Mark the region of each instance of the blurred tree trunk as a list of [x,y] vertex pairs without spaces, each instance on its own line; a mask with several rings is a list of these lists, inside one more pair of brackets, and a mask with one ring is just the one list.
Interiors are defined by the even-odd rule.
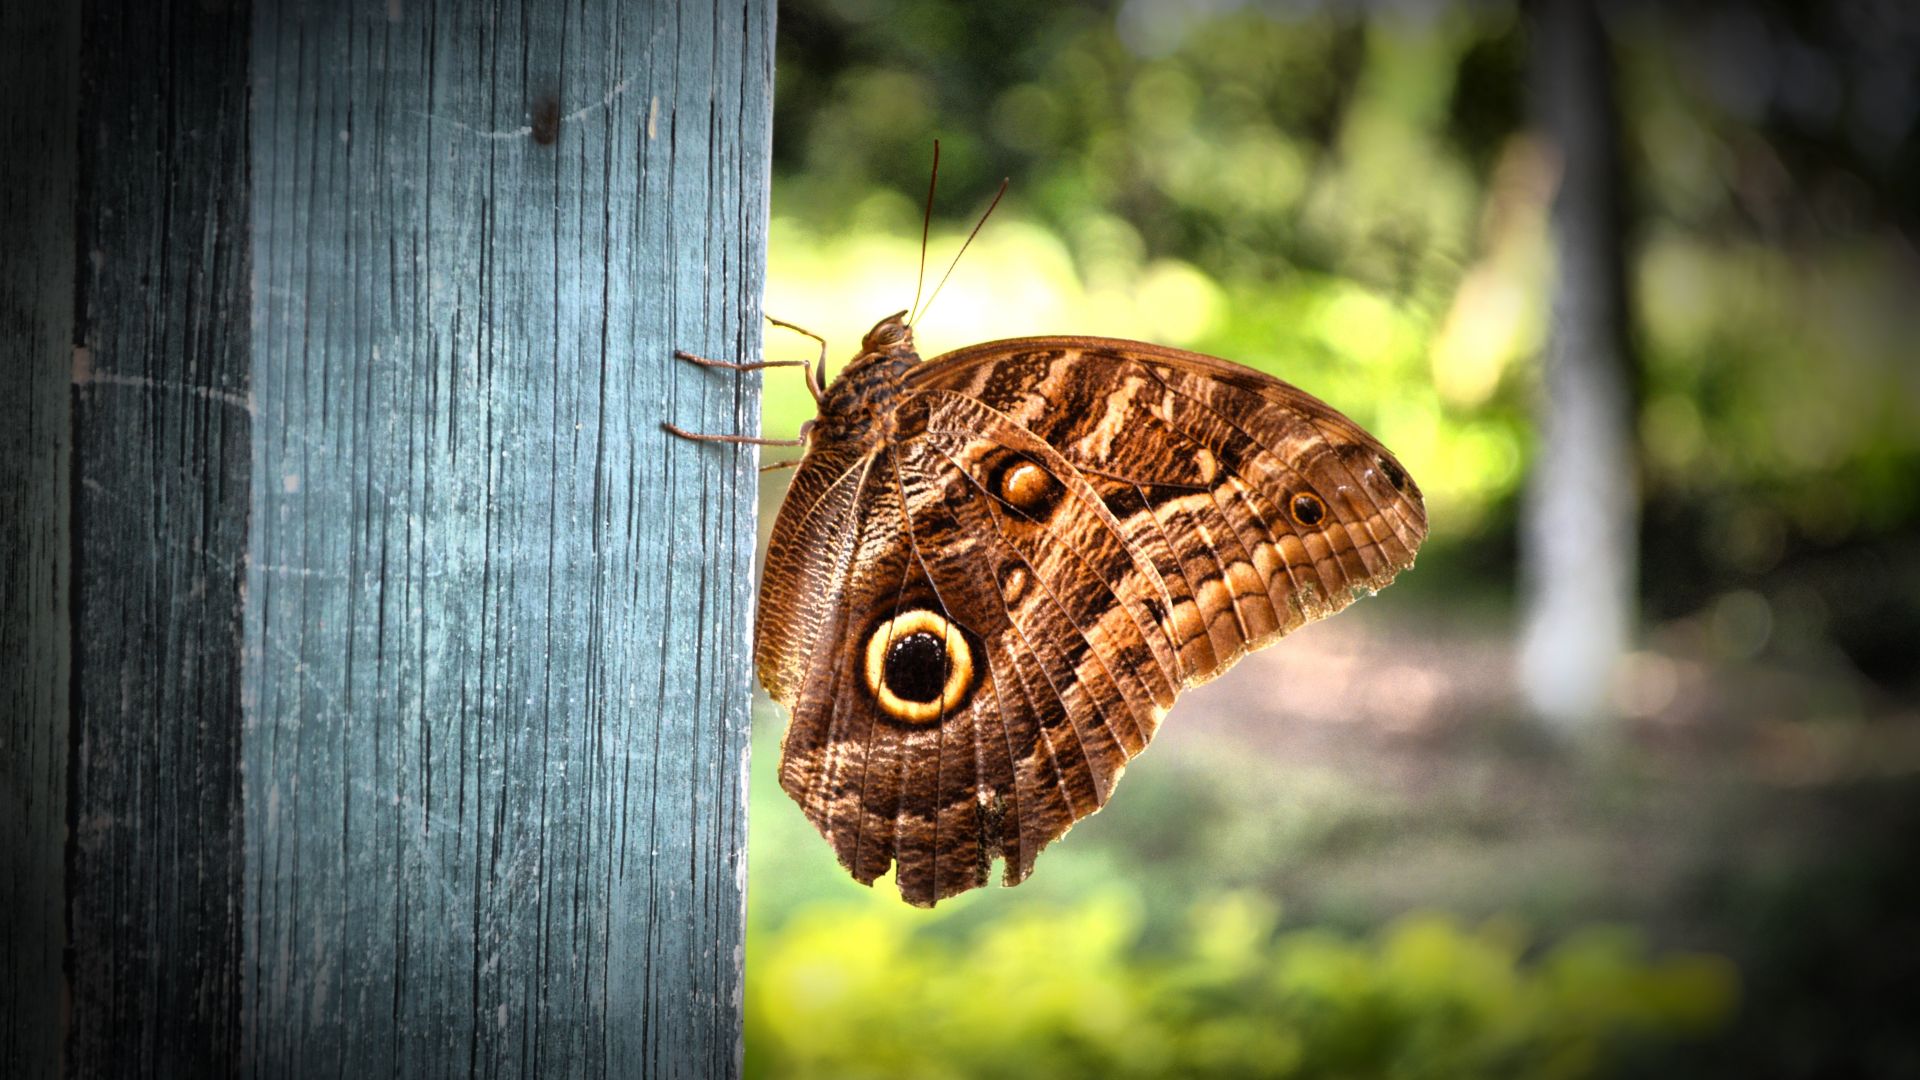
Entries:
[[1539,424],[1539,447],[1526,494],[1522,519],[1523,629],[1519,677],[1528,705],[1550,728],[1571,735],[1609,718],[1612,682],[1634,626],[1638,505],[1633,444],[1632,361],[1626,336],[1621,169],[1608,42],[1592,0],[1542,0],[1532,12],[1533,82],[1536,122],[1556,151],[1561,170],[1551,221],[1557,264]]

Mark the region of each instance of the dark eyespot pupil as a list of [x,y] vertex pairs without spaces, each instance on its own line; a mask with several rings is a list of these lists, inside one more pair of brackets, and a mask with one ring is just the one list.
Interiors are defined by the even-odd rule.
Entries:
[[1379,461],[1379,466],[1383,475],[1395,489],[1404,491],[1407,477],[1403,470],[1394,462],[1390,459],[1383,457]]
[[1316,524],[1324,517],[1324,509],[1319,499],[1309,494],[1296,495],[1292,503],[1292,512],[1296,520],[1304,525],[1311,526]]
[[886,685],[896,696],[905,701],[924,703],[939,700],[948,676],[948,661],[944,639],[931,633],[920,631],[895,640],[887,651],[884,674]]

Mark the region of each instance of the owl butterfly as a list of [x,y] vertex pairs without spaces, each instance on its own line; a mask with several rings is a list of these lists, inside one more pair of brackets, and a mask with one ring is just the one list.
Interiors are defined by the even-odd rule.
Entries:
[[819,412],[802,435],[806,448],[774,524],[759,591],[754,663],[767,691],[790,710],[779,779],[856,879],[869,885],[892,866],[902,898],[921,907],[985,884],[997,857],[1007,886],[1026,879],[1041,849],[1106,803],[1130,760],[1145,749],[1180,691],[1221,674],[1243,655],[1382,587],[1411,565],[1428,529],[1420,490],[1388,450],[1343,414],[1284,381],[1220,359],[1142,342],[1075,336],[1034,337],[981,344],[922,361],[906,311],[874,325],[851,364],[824,390],[824,357],[806,372]]

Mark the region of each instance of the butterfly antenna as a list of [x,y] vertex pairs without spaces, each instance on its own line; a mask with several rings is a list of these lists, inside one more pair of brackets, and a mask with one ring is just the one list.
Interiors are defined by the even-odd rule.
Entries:
[[926,305],[929,309],[974,238],[976,237],[1004,195],[1011,178],[1004,178],[993,199],[973,229],[929,298]]
[[939,142],[936,138],[933,143],[933,160],[930,176],[929,187],[923,219],[923,234],[920,252],[919,272],[916,281],[916,290],[907,321],[910,326],[914,317],[913,312],[918,308],[924,280],[926,253],[930,229],[931,213],[933,208],[939,161]]

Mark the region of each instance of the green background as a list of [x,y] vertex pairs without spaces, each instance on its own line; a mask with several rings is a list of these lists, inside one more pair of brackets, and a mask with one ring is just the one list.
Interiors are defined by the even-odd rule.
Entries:
[[[1011,189],[915,332],[924,354],[1022,334],[1088,333],[1150,340],[1227,357],[1281,375],[1345,410],[1392,447],[1426,491],[1433,535],[1416,568],[1379,597],[1243,662],[1233,675],[1184,698],[1110,806],[1047,851],[1023,887],[979,890],[924,913],[852,882],[774,780],[783,710],[758,700],[753,751],[747,1006],[747,1068],[757,1076],[1920,1076],[1909,998],[1920,989],[1920,882],[1906,844],[1920,811],[1920,261],[1919,20],[1888,5],[1605,6],[1614,62],[1642,512],[1639,634],[1617,692],[1618,722],[1569,743],[1529,722],[1512,687],[1517,529],[1550,303],[1555,153],[1530,121],[1528,16],[1512,5],[1016,4],[799,0],[781,9],[768,312],[828,336],[836,369],[871,324],[912,300],[931,140],[944,148],[928,258],[935,280],[1004,176]],[[766,433],[790,435],[813,407],[795,375],[768,376]],[[807,340],[770,329],[768,359],[810,357]],[[769,521],[787,474],[763,485]]]

